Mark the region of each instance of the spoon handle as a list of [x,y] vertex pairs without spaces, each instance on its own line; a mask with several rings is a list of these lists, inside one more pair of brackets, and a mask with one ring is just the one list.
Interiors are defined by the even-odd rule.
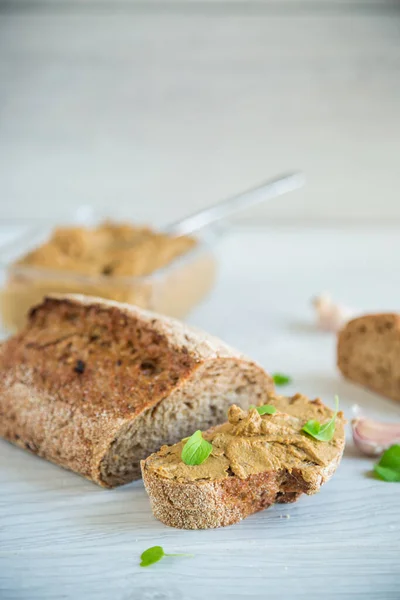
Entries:
[[302,187],[305,182],[305,178],[302,172],[294,172],[281,175],[258,186],[224,200],[216,204],[184,218],[168,226],[163,230],[176,236],[181,236],[190,234],[206,227],[239,211],[267,200],[272,199]]

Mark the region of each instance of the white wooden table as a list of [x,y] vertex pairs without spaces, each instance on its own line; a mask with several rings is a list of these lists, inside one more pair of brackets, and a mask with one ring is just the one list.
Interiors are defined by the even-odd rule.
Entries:
[[[0,449],[0,600],[110,599],[123,600],[197,600],[208,598],[318,599],[345,598],[392,600],[400,598],[399,533],[400,485],[381,482],[366,476],[374,461],[360,457],[350,440],[337,475],[315,497],[302,497],[297,504],[276,506],[229,528],[207,531],[180,531],[169,528],[154,520],[141,481],[113,491],[105,491],[75,475],[2,442]],[[237,231],[220,244],[221,271],[218,285],[210,300],[192,314],[190,321],[220,335],[257,359],[271,371],[280,370],[294,377],[288,392],[302,391],[332,404],[336,392],[347,415],[355,402],[382,419],[400,419],[400,406],[341,380],[335,368],[335,337],[314,330],[309,302],[312,295],[326,288],[345,303],[366,310],[398,309],[400,305],[400,238],[397,230],[276,229]],[[138,567],[141,551],[159,543],[168,552],[189,552],[195,558],[169,558],[147,569]]]

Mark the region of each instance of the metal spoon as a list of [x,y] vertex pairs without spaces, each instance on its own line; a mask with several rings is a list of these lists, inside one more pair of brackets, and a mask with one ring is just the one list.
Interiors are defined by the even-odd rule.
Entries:
[[181,236],[190,234],[199,230],[244,209],[262,202],[271,199],[300,188],[304,185],[305,181],[304,173],[298,172],[294,172],[279,176],[251,189],[231,197],[167,226],[164,231],[175,236]]

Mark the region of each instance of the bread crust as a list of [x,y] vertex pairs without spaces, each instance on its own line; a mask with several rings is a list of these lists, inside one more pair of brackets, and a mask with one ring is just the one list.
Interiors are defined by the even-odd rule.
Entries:
[[380,313],[361,316],[348,322],[338,335],[337,348],[337,366],[344,377],[369,389],[394,400],[400,401],[400,315],[393,313]]
[[[267,396],[273,389],[272,381],[262,368],[217,339],[174,320],[125,304],[77,295],[49,297],[31,311],[27,328],[1,345],[0,353],[0,436],[20,447],[78,473],[100,485],[110,488],[140,476],[139,460],[157,448],[144,446],[138,449],[137,467],[131,478],[107,481],[104,474],[104,461],[121,433],[132,424],[138,424],[133,434],[142,436],[140,422],[151,428],[157,409],[166,402],[178,406],[187,396],[199,370],[216,368],[225,373],[225,391],[227,398],[221,398],[220,404],[225,405],[229,400],[229,394],[238,395],[237,389],[243,384],[247,391],[241,394],[245,403],[252,403],[252,393]],[[143,345],[126,367],[118,367],[120,344],[126,349],[126,337],[131,327]],[[88,340],[99,323],[105,328],[108,344],[117,336],[117,349],[101,348],[102,338],[97,341],[93,355]],[[141,369],[149,357],[162,363],[164,369],[158,377],[146,376]],[[166,433],[153,436],[151,444],[166,444],[165,435],[171,437],[170,442],[175,442],[174,435],[181,437],[185,422],[175,434],[166,427]],[[206,386],[210,387],[210,380],[204,377],[204,384],[198,382],[199,392],[204,391],[203,407],[208,401]],[[193,422],[189,420],[186,433],[192,433]],[[243,367],[243,376],[238,384],[237,377]],[[235,383],[236,389],[229,389],[228,381]],[[80,352],[75,349],[70,340],[75,340]],[[83,373],[79,362],[87,366]],[[83,352],[86,361],[79,361]],[[69,318],[76,313],[75,321]],[[185,407],[188,415],[193,414]],[[66,335],[58,336],[61,331]]]

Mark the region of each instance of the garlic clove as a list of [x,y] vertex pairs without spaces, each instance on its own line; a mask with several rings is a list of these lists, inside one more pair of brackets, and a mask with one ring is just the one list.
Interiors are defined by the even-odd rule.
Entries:
[[323,293],[313,299],[313,305],[315,310],[317,325],[320,330],[336,332],[339,331],[343,326],[352,316],[352,312],[349,308],[333,302],[329,294]]
[[377,456],[381,454],[388,448],[394,444],[400,443],[400,423],[384,423],[363,417],[356,417],[351,423],[354,443],[360,451],[369,456]]

